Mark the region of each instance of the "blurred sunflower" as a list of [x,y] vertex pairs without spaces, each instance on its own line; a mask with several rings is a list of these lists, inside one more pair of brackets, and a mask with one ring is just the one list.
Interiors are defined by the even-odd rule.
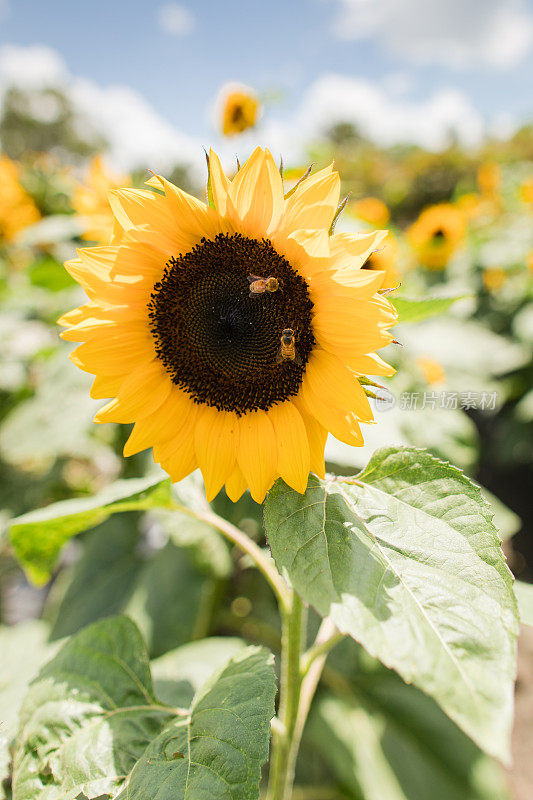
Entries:
[[458,208],[450,204],[439,204],[424,209],[419,217],[407,231],[407,238],[422,265],[429,269],[439,270],[444,268],[452,255],[463,242],[466,231],[466,218],[464,213]]
[[442,365],[434,359],[428,356],[420,356],[415,359],[415,364],[420,370],[426,382],[430,385],[435,385],[443,383],[446,378],[446,374]]
[[365,197],[353,202],[349,204],[348,208],[350,213],[357,218],[371,224],[379,226],[383,226],[387,224],[390,218],[390,212],[386,205],[379,198],[373,197]]
[[242,85],[230,84],[221,90],[219,103],[221,108],[221,126],[224,136],[232,136],[237,135],[255,126],[260,114],[260,103],[252,89]]
[[[96,375],[91,393],[94,398],[115,397],[94,418],[98,422],[136,423],[124,450],[127,456],[153,445],[154,458],[177,482],[199,466],[203,475],[209,500],[223,487],[234,501],[248,488],[259,503],[279,475],[298,492],[305,492],[309,471],[324,475],[324,447],[328,431],[345,443],[363,445],[359,423],[372,421],[372,412],[357,375],[391,375],[395,371],[373,352],[391,343],[390,329],[397,317],[392,305],[379,293],[385,273],[360,269],[387,233],[327,235],[339,201],[340,179],[330,166],[304,179],[289,197],[284,196],[281,176],[270,153],[257,148],[231,181],[224,175],[217,155],[211,151],[209,162],[209,192],[213,206],[208,206],[156,175],[147,182],[165,193],[128,189],[111,192],[110,201],[116,220],[123,230],[119,244],[79,250],[79,257],[65,264],[69,272],[86,290],[90,301],[58,320],[70,328],[61,335],[67,340],[83,342],[70,356],[75,365]],[[252,275],[276,278],[277,289],[259,292],[250,282]]]
[[484,287],[489,291],[498,291],[503,286],[507,279],[506,271],[501,268],[497,267],[483,269],[482,278]]
[[398,248],[396,239],[390,231],[380,247],[371,253],[364,265],[365,269],[384,271],[385,275],[382,286],[384,289],[397,287],[400,283],[400,274],[397,267],[397,256]]
[[495,198],[499,192],[501,184],[501,171],[499,165],[493,162],[486,162],[480,166],[477,172],[477,181],[479,189],[482,195],[486,197]]
[[115,222],[108,197],[108,192],[113,189],[129,186],[131,182],[129,176],[112,173],[104,164],[102,157],[98,155],[93,158],[89,165],[84,183],[79,184],[73,193],[72,204],[75,211],[84,220],[86,227],[81,237],[86,240],[106,244],[110,242],[113,232]]
[[20,182],[20,167],[6,156],[0,156],[0,240],[11,242],[22,229],[37,222],[40,218],[40,213],[32,198],[27,193]]
[[533,205],[533,178],[529,178],[529,179],[523,182],[520,188],[520,195],[522,200],[526,203]]

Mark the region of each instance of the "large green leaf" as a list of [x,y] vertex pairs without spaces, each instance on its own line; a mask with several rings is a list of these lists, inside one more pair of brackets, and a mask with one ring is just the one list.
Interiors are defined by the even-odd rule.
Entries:
[[429,698],[399,680],[395,681],[369,676],[368,691],[360,691],[351,699],[328,695],[321,697],[312,714],[307,733],[322,758],[332,767],[340,782],[351,797],[367,800],[427,800],[430,786],[432,800],[510,800],[502,772],[440,710]]
[[47,644],[48,626],[43,622],[32,620],[9,627],[0,625],[0,800],[4,800],[3,781],[9,777],[10,765],[10,744],[16,733],[18,726],[18,717],[20,706],[26,693],[29,682],[34,678],[42,664],[53,655],[58,646]]
[[171,505],[170,480],[157,475],[144,478],[117,481],[93,496],[77,498],[58,502],[15,518],[11,522],[11,539],[17,557],[34,583],[44,583],[49,578],[62,546],[73,536],[104,521],[112,514],[123,511],[167,507]]
[[247,645],[242,639],[231,637],[211,637],[188,643],[164,654],[150,662],[156,695],[164,702],[175,706],[189,707],[195,695],[209,678],[231,658],[245,650]]
[[127,791],[120,795],[121,800],[144,800],[157,795],[158,800],[197,800],[254,800],[258,799],[261,766],[267,759],[271,720],[274,714],[274,702],[276,690],[272,656],[262,648],[248,647],[208,680],[193,702],[190,718],[171,723],[151,744],[132,772]]
[[213,674],[196,695],[190,709],[177,709],[156,700],[145,646],[136,625],[124,616],[100,621],[72,637],[34,681],[23,704],[15,758],[13,800],[75,800],[82,797],[105,799],[114,798],[185,798],[257,798],[261,765],[267,757],[271,718],[274,713],[275,679],[271,654],[259,647],[245,648]]
[[192,639],[202,638],[208,633],[215,593],[215,583],[211,576],[198,570],[192,561],[189,553],[170,541],[148,559],[140,574],[124,610],[139,626],[151,655],[157,656]]
[[265,507],[265,526],[274,558],[302,598],[313,605],[323,616],[331,616],[341,631],[350,634],[375,656],[436,699],[445,711],[483,748],[502,759],[508,759],[516,656],[517,614],[511,575],[505,563],[491,513],[478,488],[457,469],[418,449],[378,450],[363,473],[352,479],[311,477],[305,495],[297,494],[279,480],[270,492]]
[[408,323],[417,322],[434,316],[444,312],[455,302],[463,297],[462,296],[444,297],[437,297],[421,299],[411,299],[404,297],[397,297],[395,296],[390,298],[398,313],[399,317],[398,322],[403,323]]

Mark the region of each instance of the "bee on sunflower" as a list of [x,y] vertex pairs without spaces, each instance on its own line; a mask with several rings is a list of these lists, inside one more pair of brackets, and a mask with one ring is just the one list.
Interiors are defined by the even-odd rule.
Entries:
[[238,84],[231,84],[221,89],[219,103],[220,109],[220,123],[223,135],[229,137],[237,135],[255,126],[259,118],[261,109],[258,97],[249,87]]
[[108,194],[111,189],[128,187],[131,182],[129,176],[112,173],[106,166],[101,156],[97,155],[90,162],[84,182],[79,184],[73,193],[72,204],[75,211],[85,222],[85,229],[81,237],[85,240],[102,244],[109,244],[114,230],[115,220],[109,204]]
[[463,211],[457,207],[446,203],[442,203],[424,209],[418,218],[407,231],[407,238],[419,261],[424,267],[434,270],[444,269],[450,258],[463,243],[466,232],[466,217]]
[[[217,154],[210,152],[207,205],[157,175],[146,183],[161,191],[118,189],[109,195],[119,237],[106,246],[81,249],[78,257],[66,263],[67,270],[86,290],[88,302],[59,319],[66,340],[82,343],[69,356],[75,365],[96,376],[90,394],[95,398],[114,398],[94,417],[97,422],[135,423],[123,452],[128,456],[152,446],[154,458],[176,482],[200,467],[209,501],[225,486],[228,496],[236,501],[248,487],[253,498],[260,503],[279,475],[300,494],[306,490],[309,472],[324,476],[324,448],[328,432],[349,445],[363,445],[360,423],[373,421],[372,410],[358,377],[368,374],[390,376],[395,371],[375,353],[394,339],[389,331],[397,316],[392,304],[379,293],[386,273],[361,268],[387,235],[385,231],[362,234],[331,233],[340,194],[340,178],[331,166],[309,175],[285,196],[281,174],[268,150],[257,148],[231,181],[225,176]],[[250,292],[250,275],[277,279],[276,291]]]

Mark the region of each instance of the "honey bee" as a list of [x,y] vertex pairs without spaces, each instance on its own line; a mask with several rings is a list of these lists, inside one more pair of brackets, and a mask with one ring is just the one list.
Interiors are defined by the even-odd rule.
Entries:
[[276,357],[276,363],[281,363],[285,361],[291,361],[297,365],[303,364],[295,346],[295,331],[291,328],[287,328],[283,330],[280,338],[281,346]]
[[251,274],[247,276],[250,283],[250,297],[267,292],[273,293],[279,289],[279,284],[278,279],[272,276],[265,278]]

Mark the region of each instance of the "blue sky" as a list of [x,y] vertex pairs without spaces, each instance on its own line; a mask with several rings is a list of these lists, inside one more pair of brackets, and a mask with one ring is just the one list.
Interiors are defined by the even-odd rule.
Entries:
[[63,0],[3,0],[0,43],[20,46],[45,45],[58,52],[71,75],[86,78],[103,88],[117,84],[132,87],[163,117],[183,133],[204,139],[211,134],[209,110],[220,86],[228,80],[246,82],[261,91],[280,91],[281,97],[271,109],[277,120],[293,118],[306,93],[326,75],[356,80],[384,94],[384,114],[387,102],[425,104],[437,91],[452,90],[462,95],[473,111],[485,121],[526,119],[533,116],[532,82],[533,70],[533,0],[446,0],[440,9],[424,0],[271,0],[267,2],[244,2],[240,0],[184,0],[175,25],[168,24],[161,8],[169,5],[171,24],[178,4],[143,0],[93,0],[89,3],[67,3]]

